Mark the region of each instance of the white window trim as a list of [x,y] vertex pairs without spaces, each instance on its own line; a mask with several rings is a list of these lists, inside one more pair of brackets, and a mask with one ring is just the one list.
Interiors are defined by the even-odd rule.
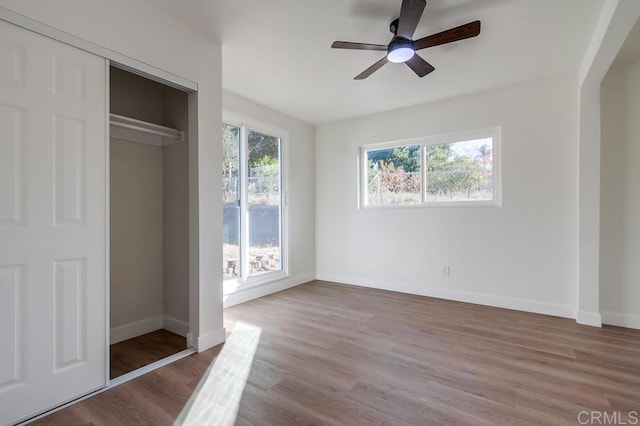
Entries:
[[[289,222],[288,218],[289,194],[289,132],[285,130],[227,110],[223,110],[223,123],[240,128],[241,136],[240,153],[241,159],[246,149],[244,133],[247,129],[277,137],[281,139],[281,156],[280,160],[281,168],[281,191],[282,203],[280,223],[281,227],[281,270],[261,273],[257,275],[242,277],[237,279],[223,280],[223,295],[227,295],[246,290],[290,277],[289,258]],[[241,206],[241,222],[244,226],[240,229],[246,229],[247,213],[248,206],[245,201]],[[241,188],[246,188],[248,175],[245,167],[241,167]],[[248,259],[242,258],[241,271],[248,271]],[[241,232],[242,244],[248,245],[248,232]],[[247,197],[243,190],[240,197]]]
[[[358,162],[358,209],[404,209],[427,208],[458,207],[502,207],[502,176],[501,127],[497,126],[483,129],[451,133],[408,139],[369,144],[360,146]],[[426,152],[425,147],[478,139],[492,138],[492,143],[493,168],[492,172],[493,180],[493,200],[466,201],[427,201],[425,197],[424,184],[426,180]],[[366,151],[408,146],[417,145],[421,147],[420,153],[421,169],[421,204],[394,205],[367,205],[367,173],[368,169]]]

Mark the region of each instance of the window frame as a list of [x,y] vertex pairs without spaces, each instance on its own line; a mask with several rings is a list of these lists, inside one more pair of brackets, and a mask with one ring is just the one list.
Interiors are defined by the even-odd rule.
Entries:
[[223,280],[223,295],[226,296],[237,292],[284,279],[290,277],[289,260],[289,216],[288,212],[289,202],[289,131],[227,110],[223,110],[222,124],[238,127],[240,135],[239,152],[240,202],[240,246],[249,247],[249,233],[247,232],[249,219],[248,210],[248,195],[246,189],[248,185],[248,169],[244,164],[247,157],[248,130],[280,138],[280,232],[281,266],[280,270],[265,272],[252,276],[248,274],[249,268],[249,261],[248,256],[242,256],[243,248],[240,256],[242,276],[234,279]]
[[[496,126],[478,130],[474,130],[434,135],[407,139],[362,145],[359,149],[358,160],[358,209],[395,209],[445,207],[502,207],[502,192],[501,127]],[[481,139],[492,138],[492,164],[493,196],[492,200],[437,201],[430,201],[426,199],[425,185],[427,172],[426,168],[427,158],[427,147]],[[420,185],[420,192],[421,202],[416,204],[404,204],[372,205],[368,204],[368,168],[367,153],[371,151],[411,146],[420,145],[421,180]]]

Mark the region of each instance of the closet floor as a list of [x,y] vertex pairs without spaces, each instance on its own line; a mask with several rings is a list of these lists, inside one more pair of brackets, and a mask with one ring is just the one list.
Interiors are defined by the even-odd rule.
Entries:
[[142,367],[165,358],[188,348],[184,337],[162,329],[115,344],[110,345],[110,379],[118,377]]

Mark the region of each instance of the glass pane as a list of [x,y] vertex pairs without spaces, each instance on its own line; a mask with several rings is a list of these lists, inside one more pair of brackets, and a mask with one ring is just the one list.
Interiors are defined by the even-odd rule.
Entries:
[[240,195],[239,158],[240,136],[240,129],[234,126],[223,124],[223,165],[222,169],[223,189],[223,275],[225,280],[241,277],[240,234],[240,209],[239,205]]
[[421,176],[420,147],[416,145],[376,150],[366,151],[367,167],[367,205],[409,205],[421,203]]
[[478,201],[493,200],[493,138],[484,138],[426,147],[426,163],[427,167],[425,189],[427,202]]
[[248,181],[247,194],[249,213],[249,247],[248,254],[249,274],[252,275],[281,269],[281,142],[280,138],[248,130]]

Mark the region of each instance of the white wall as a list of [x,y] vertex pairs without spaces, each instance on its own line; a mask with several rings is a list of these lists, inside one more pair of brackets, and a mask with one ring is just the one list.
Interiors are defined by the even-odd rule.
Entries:
[[628,327],[640,328],[640,225],[640,120],[640,61],[629,66],[610,70],[603,81],[601,89],[602,144],[601,155],[601,197],[600,290],[600,303],[604,323]]
[[218,263],[210,261],[222,257],[222,219],[220,175],[221,141],[220,123],[222,114],[221,90],[221,46],[219,42],[208,39],[183,24],[141,1],[119,0],[102,1],[97,0],[0,0],[0,6],[140,61],[197,83],[198,94],[189,98],[190,111],[197,111],[189,117],[189,130],[193,149],[189,150],[190,173],[189,187],[191,208],[190,219],[190,322],[193,344],[201,350],[224,341],[222,289],[222,276]]
[[[126,333],[125,326],[129,329],[134,328],[136,333],[151,331],[161,324],[163,305],[162,291],[163,283],[163,221],[162,148],[154,146],[122,140],[112,139],[110,143],[110,253],[110,324],[112,331],[112,343],[135,336]],[[138,323],[147,321],[143,326]]]
[[281,281],[228,295],[224,298],[226,307],[312,280],[315,272],[315,198],[314,126],[268,108],[229,92],[223,91],[223,106],[225,110],[247,118],[280,128],[289,132],[289,158],[285,160],[289,176],[289,253],[290,277]]
[[[424,105],[348,120],[319,125],[316,132],[317,278],[323,279],[514,308],[571,317],[575,316],[577,269],[577,129],[578,103],[576,78],[559,77]],[[484,128],[502,126],[502,207],[379,209],[357,209],[357,167],[358,147],[367,144]],[[450,265],[451,276],[445,278],[441,272],[442,265]]]
[[[163,217],[164,221],[163,236],[163,276],[164,280],[163,289],[163,323],[165,328],[177,334],[184,335],[188,331],[189,315],[189,189],[188,173],[189,136],[187,132],[184,142],[170,145],[163,147]],[[174,89],[166,87],[163,91],[163,125],[183,131],[188,128],[187,103],[187,98],[185,94]]]

